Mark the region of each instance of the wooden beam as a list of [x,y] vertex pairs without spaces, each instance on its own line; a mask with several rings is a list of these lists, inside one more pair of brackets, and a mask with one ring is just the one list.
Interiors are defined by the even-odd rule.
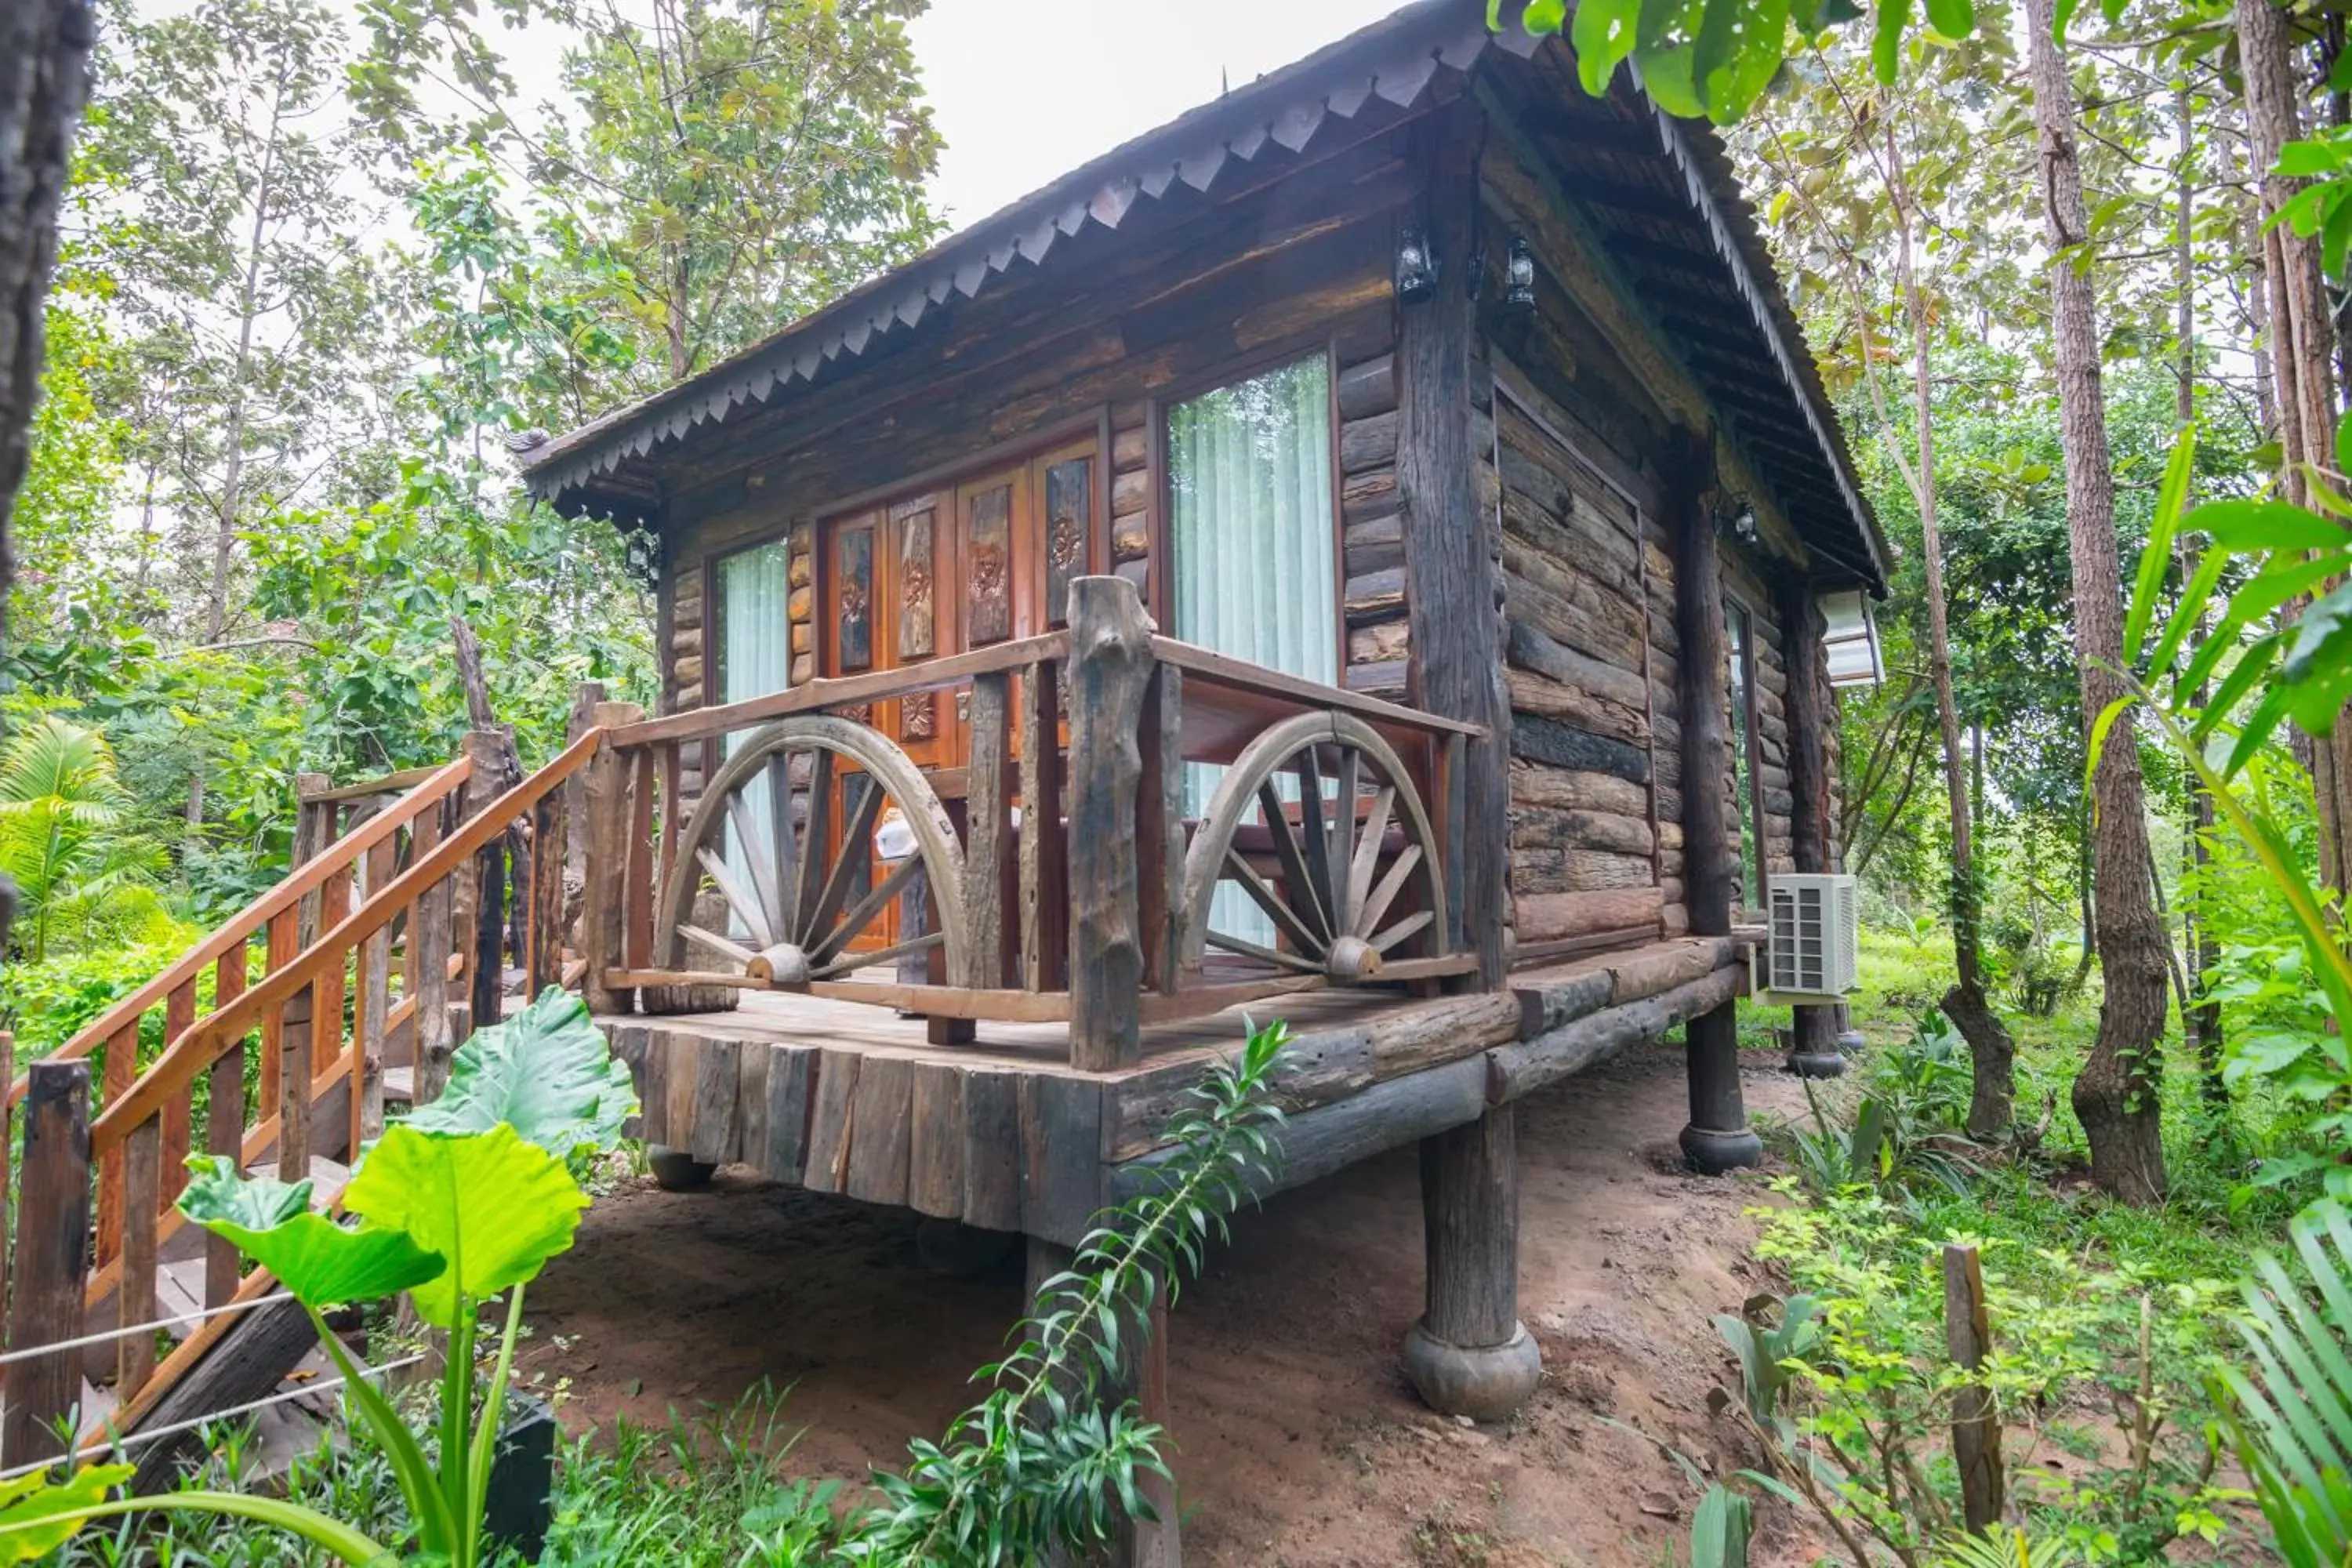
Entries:
[[1072,938],[1070,1061],[1075,1067],[1097,1071],[1125,1065],[1138,1055],[1144,957],[1139,906],[1136,802],[1143,767],[1138,736],[1154,665],[1151,626],[1134,584],[1120,577],[1090,575],[1075,578],[1070,590],[1071,701],[1069,717],[1070,839],[1087,849],[1073,860],[1069,874]]
[[[1461,910],[1463,942],[1479,956],[1478,987],[1498,986],[1506,969],[1508,806],[1507,748],[1499,742],[1508,711],[1503,675],[1506,639],[1495,525],[1478,503],[1475,456],[1470,432],[1474,300],[1450,272],[1426,300],[1401,305],[1396,358],[1399,401],[1397,477],[1403,514],[1412,688],[1420,708],[1479,729],[1489,738],[1468,746],[1463,766],[1461,837],[1446,846],[1442,871],[1450,907]],[[1471,188],[1470,149],[1475,140],[1464,109],[1423,123],[1416,139],[1434,221],[1433,246],[1440,258],[1470,255],[1469,214],[1448,193]]]
[[[68,1340],[84,1331],[84,1279],[88,1269],[90,1210],[89,1073],[87,1062],[34,1062],[23,1110],[23,1163],[9,1316],[9,1346],[20,1352]],[[16,1363],[7,1372],[5,1417],[0,1417],[0,1464],[13,1467],[63,1454],[53,1427],[79,1403],[83,1352],[70,1348]]]

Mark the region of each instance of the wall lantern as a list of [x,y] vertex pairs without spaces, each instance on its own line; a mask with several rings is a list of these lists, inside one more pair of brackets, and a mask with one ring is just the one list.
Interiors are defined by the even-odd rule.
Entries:
[[1429,298],[1434,289],[1438,273],[1438,263],[1422,230],[1417,227],[1407,227],[1401,232],[1394,272],[1394,291],[1401,303],[1418,303]]
[[1745,496],[1733,499],[1732,509],[1726,521],[1734,537],[1743,543],[1753,543],[1758,536],[1759,521],[1753,504]]
[[1530,247],[1523,235],[1515,235],[1510,241],[1507,254],[1506,304],[1514,310],[1530,310],[1536,303],[1536,270]]

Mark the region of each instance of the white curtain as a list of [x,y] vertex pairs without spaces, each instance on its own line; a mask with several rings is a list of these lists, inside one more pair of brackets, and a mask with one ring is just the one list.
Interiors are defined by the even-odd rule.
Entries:
[[[1176,637],[1297,677],[1336,685],[1339,661],[1328,365],[1319,354],[1176,405],[1166,416]],[[1273,923],[1235,887],[1221,884],[1211,910],[1213,929],[1262,945],[1274,945]],[[1223,769],[1194,763],[1186,769],[1186,815],[1201,815]]]
[[[717,700],[723,704],[785,689],[790,680],[788,547],[779,540],[719,559],[716,566],[719,645]],[[727,832],[725,859],[740,883],[751,887],[751,856],[772,859],[773,847],[765,840],[772,820],[768,776],[763,771],[748,784],[742,795],[757,830],[754,845],[745,846],[730,825]],[[731,754],[741,735],[730,733],[721,744]],[[730,921],[735,936],[747,934],[740,921]]]

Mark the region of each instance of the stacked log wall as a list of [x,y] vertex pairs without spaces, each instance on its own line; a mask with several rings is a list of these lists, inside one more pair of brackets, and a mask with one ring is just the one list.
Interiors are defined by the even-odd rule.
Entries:
[[1727,595],[1749,613],[1756,685],[1754,706],[1757,730],[1750,742],[1751,764],[1757,772],[1758,833],[1764,877],[1795,872],[1792,837],[1793,795],[1789,769],[1788,682],[1784,637],[1777,608],[1778,598],[1767,585],[1765,573],[1781,570],[1777,563],[1762,563],[1752,552],[1726,545],[1722,552]]
[[1397,484],[1398,397],[1392,344],[1381,337],[1375,352],[1339,363],[1334,402],[1339,421],[1338,442],[1345,634],[1344,684],[1352,690],[1401,701],[1412,696],[1403,529]]

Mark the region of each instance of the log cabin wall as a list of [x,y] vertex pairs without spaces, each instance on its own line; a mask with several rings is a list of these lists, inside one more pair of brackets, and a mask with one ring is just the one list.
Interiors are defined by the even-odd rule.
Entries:
[[[849,369],[782,411],[745,413],[729,442],[682,475],[664,528],[662,707],[670,711],[718,701],[711,564],[735,551],[780,537],[789,542],[791,681],[798,685],[819,672],[815,522],[877,494],[1101,430],[1103,483],[1087,566],[1133,580],[1163,626],[1170,625],[1161,420],[1169,404],[1316,353],[1328,354],[1332,380],[1335,521],[1343,593],[1343,681],[1352,689],[1402,700],[1411,684],[1395,467],[1394,326],[1390,272],[1398,207],[1411,193],[1401,149],[1408,127],[1397,124],[1332,151],[1318,172],[1223,201],[1195,201],[1170,236],[1103,259],[1099,284],[1041,298],[1011,290],[965,306],[971,321],[1009,316],[1000,338],[956,331]],[[697,799],[702,774],[689,761],[680,794]]]

